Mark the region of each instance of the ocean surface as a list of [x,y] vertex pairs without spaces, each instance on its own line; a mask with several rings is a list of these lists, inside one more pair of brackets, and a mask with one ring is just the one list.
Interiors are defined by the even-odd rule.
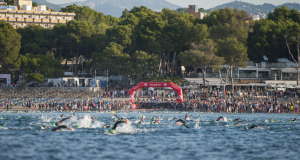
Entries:
[[[119,124],[116,134],[110,134],[107,128],[102,128],[106,124],[114,125],[112,113],[75,113],[76,115],[62,123],[62,125],[73,127],[74,131],[64,130],[51,133],[51,129],[56,128],[50,124],[60,121],[63,114],[69,117],[70,113],[1,113],[0,125],[3,127],[0,130],[0,160],[52,160],[113,159],[117,160],[122,159],[152,160],[161,159],[182,159],[186,160],[201,159],[207,159],[211,160],[215,159],[230,160],[235,159],[239,160],[244,159],[264,159],[281,160],[286,159],[291,160],[300,158],[300,119],[299,115],[287,114],[234,114],[169,112],[131,113],[115,113],[120,117],[127,117],[131,122],[131,124]],[[191,120],[186,121],[189,128],[175,124],[174,117],[180,118],[184,120],[186,114],[191,115]],[[160,117],[161,124],[155,125],[150,125],[150,119],[155,116]],[[147,116],[144,124],[138,124],[141,115]],[[227,121],[211,122],[221,116],[226,117]],[[247,121],[237,125],[233,125],[236,118]],[[258,125],[259,127],[255,129],[244,129],[244,126]],[[38,128],[41,126],[49,126],[52,128],[43,130]],[[297,118],[296,122],[287,122],[293,118]],[[91,121],[91,116],[95,117],[96,121]],[[276,122],[268,122],[272,118]],[[81,117],[84,119],[76,120]]]

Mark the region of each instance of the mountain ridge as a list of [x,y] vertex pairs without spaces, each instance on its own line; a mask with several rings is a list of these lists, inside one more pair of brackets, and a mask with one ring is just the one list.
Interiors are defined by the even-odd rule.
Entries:
[[218,9],[227,7],[230,8],[234,9],[235,8],[244,10],[250,15],[261,15],[261,17],[266,17],[269,12],[273,12],[275,8],[279,7],[286,6],[290,9],[297,9],[299,12],[300,8],[300,4],[298,3],[285,3],[281,5],[276,6],[276,5],[265,3],[261,5],[255,5],[250,3],[235,1],[232,2],[223,4],[209,9],[209,10],[213,11]]
[[[129,9],[129,10],[136,6],[136,8],[143,5],[155,11],[159,11],[164,8],[167,8],[171,10],[176,10],[179,12],[183,11],[184,12],[188,12],[188,8],[184,8],[171,3],[164,0],[88,0],[81,2],[72,2],[58,5],[47,2],[47,0],[32,0],[32,1],[42,5],[46,5],[50,8],[54,9],[54,10],[59,12],[61,7],[65,7],[69,5],[75,4],[79,6],[87,6],[93,9],[106,15],[111,15],[116,17],[120,17],[125,8]],[[198,11],[203,11],[209,13],[214,10],[227,7],[232,9],[236,8],[240,10],[245,10],[249,14],[255,15],[259,14],[262,18],[266,17],[269,12],[273,12],[276,7],[286,6],[290,9],[296,9],[300,11],[300,3],[285,3],[281,5],[275,5],[267,3],[260,5],[255,5],[250,3],[237,1],[233,1],[228,3],[222,4],[212,8],[206,10],[202,8]]]
[[129,11],[130,10],[134,7],[138,7],[143,5],[153,10],[154,11],[159,11],[163,9],[164,8],[168,8],[172,10],[175,10],[180,7],[169,2],[162,0],[113,0],[86,0],[88,1],[80,2],[74,2],[62,4],[59,6],[64,7],[65,7],[72,4],[75,4],[79,6],[87,6],[99,12],[101,12],[106,15],[111,15],[116,17],[120,17],[125,9],[126,7]]

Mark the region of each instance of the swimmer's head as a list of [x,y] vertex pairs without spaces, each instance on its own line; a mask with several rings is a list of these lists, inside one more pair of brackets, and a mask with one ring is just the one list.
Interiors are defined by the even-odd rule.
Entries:
[[68,127],[67,129],[72,131],[73,129],[74,128]]

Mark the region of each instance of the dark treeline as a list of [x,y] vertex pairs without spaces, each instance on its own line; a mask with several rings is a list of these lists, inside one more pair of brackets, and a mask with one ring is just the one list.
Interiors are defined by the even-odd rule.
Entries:
[[[203,20],[197,19],[186,13],[164,9],[160,12],[155,12],[143,6],[134,8],[130,10],[124,9],[122,16],[118,18],[103,14],[87,7],[81,7],[73,5],[60,9],[64,12],[76,12],[75,20],[69,22],[65,25],[60,23],[50,30],[34,24],[24,28],[19,28],[14,31],[13,27],[0,20],[0,29],[10,32],[0,32],[0,36],[6,37],[0,40],[0,46],[9,46],[4,49],[0,47],[0,64],[7,69],[16,69],[29,80],[36,80],[43,81],[45,76],[49,78],[63,76],[63,67],[59,64],[65,60],[76,62],[73,70],[77,73],[82,70],[80,66],[84,59],[86,73],[91,73],[95,70],[105,76],[108,69],[111,75],[125,75],[123,82],[128,84],[130,79],[136,82],[149,78],[154,81],[156,77],[176,77],[180,79],[181,71],[181,66],[186,66],[186,72],[196,72],[199,67],[205,76],[206,66],[219,70],[222,64],[228,64],[228,73],[232,73],[232,68],[239,66],[244,67],[249,59],[259,63],[264,55],[268,56],[270,62],[275,62],[277,58],[285,57],[291,59],[288,48],[293,56],[297,58],[297,42],[299,42],[299,33],[300,13],[296,10],[290,10],[286,7],[277,8],[274,12],[269,14],[267,19],[253,22],[246,11],[226,8],[216,10],[206,16]],[[11,45],[6,43],[12,41]],[[14,57],[6,58],[10,55]]]

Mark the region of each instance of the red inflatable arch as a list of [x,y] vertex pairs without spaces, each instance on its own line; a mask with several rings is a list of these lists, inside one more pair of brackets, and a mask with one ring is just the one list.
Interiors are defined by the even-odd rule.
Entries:
[[178,95],[178,102],[183,102],[183,96],[182,89],[176,85],[171,82],[141,82],[135,86],[134,87],[130,89],[130,95],[129,100],[130,102],[134,102],[134,94],[136,91],[137,90],[143,87],[170,87],[174,90],[177,91]]

